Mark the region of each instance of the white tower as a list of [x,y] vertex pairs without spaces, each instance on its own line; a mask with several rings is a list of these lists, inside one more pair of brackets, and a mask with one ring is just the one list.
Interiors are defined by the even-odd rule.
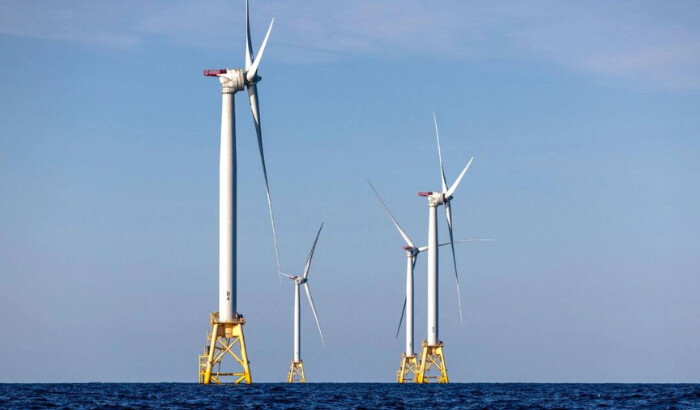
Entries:
[[[245,68],[205,70],[203,75],[218,78],[221,84],[222,106],[220,146],[219,183],[219,310],[210,315],[210,324],[212,328],[208,335],[204,354],[199,356],[199,382],[204,384],[221,383],[224,376],[234,377],[233,383],[252,383],[242,326],[246,321],[239,313],[237,305],[237,260],[236,256],[237,244],[236,229],[237,181],[234,94],[247,88],[257,136],[270,214],[278,273],[279,263],[276,234],[263,149],[257,90],[257,84],[261,79],[257,72],[274,20],[271,23],[257,56],[253,58],[249,26],[248,3],[246,0],[246,35]],[[237,371],[220,371],[223,357],[231,357],[241,369]]]
[[[420,383],[428,382],[433,379],[439,383],[449,383],[443,351],[443,343],[439,340],[438,281],[439,265],[437,215],[437,206],[445,205],[446,216],[454,266],[460,317],[460,322],[462,318],[461,296],[459,286],[452,228],[452,216],[450,202],[455,191],[472,162],[474,158],[471,158],[452,186],[448,188],[443,170],[437,122],[434,117],[441,175],[442,191],[438,192],[419,192],[419,196],[427,197],[429,213],[428,236],[427,299],[427,338],[422,345],[421,363],[416,381]],[[433,377],[430,372],[433,368],[439,373]]]

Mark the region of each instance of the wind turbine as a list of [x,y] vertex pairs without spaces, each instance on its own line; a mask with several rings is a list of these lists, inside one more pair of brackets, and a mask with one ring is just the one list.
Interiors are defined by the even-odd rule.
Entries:
[[[258,146],[262,165],[273,236],[278,274],[280,268],[275,227],[263,148],[258,100],[257,83],[262,79],[258,74],[258,68],[270,34],[274,20],[270,24],[257,56],[253,52],[250,35],[248,4],[246,0],[246,33],[245,68],[204,70],[204,76],[218,77],[221,85],[222,104],[219,179],[219,310],[211,314],[210,321],[212,329],[207,338],[208,342],[204,355],[200,356],[199,382],[204,384],[221,383],[221,376],[234,376],[234,383],[252,383],[242,327],[246,320],[237,310],[236,227],[237,183],[236,166],[236,153],[234,97],[235,93],[247,89],[257,136]],[[238,372],[221,372],[221,362],[228,352],[243,369]],[[240,350],[236,355],[233,349],[238,346]],[[213,372],[213,368],[218,364],[219,371]]]
[[[460,316],[460,323],[462,319],[462,312],[461,299],[454,246],[452,223],[452,216],[450,202],[453,198],[454,193],[473,160],[473,156],[453,184],[449,188],[447,185],[442,160],[437,122],[433,114],[436,134],[441,177],[442,190],[438,192],[421,192],[417,195],[428,198],[429,212],[428,245],[427,302],[427,340],[423,341],[422,346],[421,362],[417,378],[417,383],[423,383],[435,378],[438,383],[449,383],[443,352],[443,344],[438,337],[438,247],[437,206],[445,205],[446,216],[455,275]],[[434,377],[429,375],[431,368],[435,368],[440,374]]]
[[282,273],[281,274],[294,282],[294,348],[293,357],[287,379],[289,383],[297,382],[306,383],[303,365],[300,355],[300,286],[303,285],[318,328],[322,343],[325,349],[325,343],[320,324],[308,283],[308,275],[315,248],[320,234],[323,227],[323,222],[317,234],[310,252],[307,259],[303,274],[302,276],[293,276]]
[[[398,337],[403,319],[404,315],[406,316],[406,343],[397,375],[397,382],[402,383],[409,381],[415,381],[418,368],[417,359],[416,355],[413,349],[414,333],[413,327],[414,323],[413,316],[414,318],[414,270],[418,255],[422,252],[428,250],[428,246],[417,247],[402,229],[376,190],[372,183],[368,180],[370,186],[392,221],[394,225],[406,244],[403,248],[405,250],[407,258],[406,279],[406,294],[396,335]],[[492,239],[461,239],[453,242],[457,243],[481,241],[492,241]],[[437,246],[444,246],[451,243],[442,243]]]

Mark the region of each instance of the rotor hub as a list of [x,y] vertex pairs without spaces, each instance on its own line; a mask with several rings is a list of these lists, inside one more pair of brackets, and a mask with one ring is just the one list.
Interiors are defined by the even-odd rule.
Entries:
[[245,77],[244,75],[245,85],[249,86],[257,84],[262,78],[261,76],[260,76],[256,73],[252,80],[248,80],[246,75]]
[[408,253],[406,254],[410,257],[414,257],[417,256],[419,252],[418,248],[410,246],[404,246],[403,249]]

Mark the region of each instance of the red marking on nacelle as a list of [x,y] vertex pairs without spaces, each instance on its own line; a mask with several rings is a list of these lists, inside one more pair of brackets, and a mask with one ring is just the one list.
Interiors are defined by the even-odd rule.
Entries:
[[409,251],[413,249],[411,246],[404,246],[403,249],[407,251]]
[[226,69],[206,69],[208,70],[204,70],[204,75],[207,76],[217,76],[221,74],[225,74],[226,73]]
[[432,192],[419,192],[418,195],[422,197],[426,197],[431,195],[434,193]]

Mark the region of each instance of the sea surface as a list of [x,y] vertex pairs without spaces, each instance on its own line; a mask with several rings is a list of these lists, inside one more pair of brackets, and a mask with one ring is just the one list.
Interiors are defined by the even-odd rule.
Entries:
[[655,408],[700,409],[700,384],[481,384],[407,385],[376,383],[313,383],[302,385],[267,383],[247,385],[224,386],[177,383],[89,383],[67,384],[0,384],[0,409],[9,408],[27,409],[39,408],[267,408],[333,409],[338,408],[369,409],[434,408],[605,408]]

